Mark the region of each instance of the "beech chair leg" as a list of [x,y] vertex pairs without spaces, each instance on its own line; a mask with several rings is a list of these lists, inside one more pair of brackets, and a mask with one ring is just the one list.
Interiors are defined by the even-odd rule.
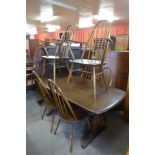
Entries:
[[59,125],[61,121],[60,117],[59,120],[57,124],[57,126],[55,130],[54,135],[55,135],[58,129]]
[[70,79],[74,77],[72,77],[73,68],[73,64],[71,64],[71,66],[69,70],[69,74],[67,80],[68,85],[69,83]]
[[108,89],[105,79],[104,75],[102,74],[103,81],[106,88],[106,91],[108,91]]
[[42,120],[43,120],[45,113],[47,109],[45,106],[44,111],[42,116]]
[[55,115],[55,111],[54,109],[52,116],[52,120],[51,129],[51,134],[52,132],[54,123]]
[[74,141],[75,139],[75,124],[73,124],[72,132],[72,136],[71,143],[70,152],[72,153]]

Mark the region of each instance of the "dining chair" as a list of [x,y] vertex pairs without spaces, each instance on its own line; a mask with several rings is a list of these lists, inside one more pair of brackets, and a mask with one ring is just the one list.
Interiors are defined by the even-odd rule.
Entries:
[[[49,55],[48,50],[46,46],[43,46],[43,50],[44,48],[46,59],[45,57],[43,61],[42,72],[42,78],[43,78],[45,71],[45,67],[47,63],[49,60],[50,62],[48,64],[56,66],[54,68],[59,70],[59,72],[61,72],[61,68],[66,68],[66,66],[69,73],[68,59],[69,61],[71,55],[71,59],[75,58],[74,57],[74,55],[71,48],[71,45],[74,34],[75,28],[74,24],[71,24],[67,26],[65,30],[62,34],[60,39],[56,40],[52,40],[54,41],[56,45],[56,49],[55,54],[52,58],[48,57]],[[52,60],[52,63],[51,61]]]
[[34,80],[41,95],[43,100],[44,112],[43,110],[42,119],[43,119],[45,114],[47,110],[47,109],[52,110],[53,110],[52,116],[52,120],[51,131],[52,133],[54,121],[55,117],[56,107],[54,103],[54,101],[48,90],[45,85],[41,79],[35,71],[33,71],[34,79]]
[[[96,81],[100,79],[104,82],[107,91],[108,89],[108,88],[112,82],[112,81],[111,81],[107,84],[106,84],[104,75],[105,71],[109,70],[109,73],[112,73],[110,68],[107,66],[105,61],[109,46],[112,40],[110,38],[110,24],[106,21],[99,21],[94,27],[91,32],[86,43],[86,45],[83,49],[82,55],[80,59],[76,59],[70,60],[71,64],[70,70],[69,71],[69,75],[67,80],[69,84],[69,82],[72,77],[72,73],[76,71],[80,71],[81,73],[81,77],[94,80],[93,81],[94,91],[94,98],[96,95]],[[74,64],[78,64],[82,67],[74,69]],[[111,80],[112,80],[112,78],[110,78]]]
[[69,24],[66,28],[62,35],[61,36],[60,40],[58,40],[57,47],[55,55],[60,57],[60,59],[63,58],[68,58],[69,56],[69,51],[72,57],[72,59],[74,59],[74,55],[71,48],[71,42],[72,44],[74,34],[75,28],[74,24]]
[[63,121],[66,123],[68,123],[72,124],[72,136],[71,141],[70,152],[72,152],[73,148],[74,139],[75,139],[76,124],[82,121],[86,121],[88,125],[89,129],[90,127],[90,125],[87,113],[86,112],[86,111],[77,106],[76,107],[71,104],[64,95],[60,88],[57,85],[53,80],[49,79],[48,80],[49,88],[54,100],[58,110],[59,114],[59,120],[56,127],[54,134],[56,134],[57,131],[59,126],[60,122]]

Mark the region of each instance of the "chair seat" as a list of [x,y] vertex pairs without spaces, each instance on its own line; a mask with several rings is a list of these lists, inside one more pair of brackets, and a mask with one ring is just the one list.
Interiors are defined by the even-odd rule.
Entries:
[[[85,65],[96,66],[101,65],[101,61],[99,60],[83,59],[76,59],[72,60],[68,60],[72,63],[82,64]],[[106,63],[105,61],[103,65],[107,64]]]

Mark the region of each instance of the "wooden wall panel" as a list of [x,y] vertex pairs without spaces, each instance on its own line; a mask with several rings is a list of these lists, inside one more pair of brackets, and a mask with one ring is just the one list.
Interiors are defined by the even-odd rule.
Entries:
[[37,39],[30,39],[29,42],[29,49],[31,58],[33,58],[34,53],[36,49],[39,45],[39,40]]
[[125,121],[129,121],[129,85],[128,85],[126,93],[125,103],[125,107],[124,116]]
[[114,87],[119,88],[126,91],[128,78],[129,72],[129,52],[119,52],[111,51],[109,52],[108,52],[106,60],[107,64],[107,66],[111,68],[112,69],[113,77],[113,86],[116,86]]
[[[125,91],[127,90],[127,86],[129,74],[129,52],[120,52],[110,51],[112,52],[108,52],[106,60],[107,64],[107,66],[111,68],[113,76],[113,81],[112,86],[116,87],[117,88],[121,89]],[[123,101],[118,105],[120,106],[115,107],[114,110],[124,110],[125,106],[125,100]]]

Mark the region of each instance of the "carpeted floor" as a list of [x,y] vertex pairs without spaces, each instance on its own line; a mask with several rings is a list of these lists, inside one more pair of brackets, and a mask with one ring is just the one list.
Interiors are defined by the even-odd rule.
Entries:
[[[26,116],[27,120],[26,121],[27,125],[26,130],[26,139],[27,137],[26,145],[27,155],[67,155],[71,154],[69,150],[70,145],[71,131],[71,127],[69,124],[61,123],[58,130],[56,135],[50,132],[51,122],[51,116],[46,116],[45,114],[44,120],[41,120],[41,116],[43,111],[43,107],[41,106],[36,102],[39,98],[40,97],[38,93],[31,90],[27,92],[26,101],[27,99],[26,111],[27,115]],[[124,122],[121,112],[111,111],[107,113],[106,112],[107,124],[107,128],[96,138],[88,145],[86,149],[82,149],[80,145],[80,139],[83,133],[85,126],[85,124],[80,124],[77,126],[76,135],[75,141],[72,154],[75,155],[124,155],[127,149],[128,149],[129,141],[129,126],[127,122]],[[54,128],[55,128],[58,118],[56,117]]]

